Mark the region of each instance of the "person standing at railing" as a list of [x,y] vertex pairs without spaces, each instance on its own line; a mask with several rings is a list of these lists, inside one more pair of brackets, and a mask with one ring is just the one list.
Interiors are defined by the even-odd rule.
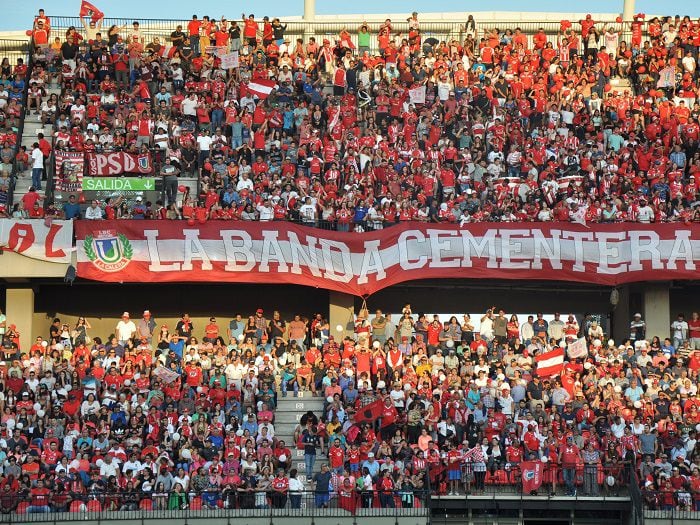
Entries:
[[86,36],[86,40],[89,42],[95,40],[98,33],[100,34],[104,18],[100,18],[96,23],[92,18],[88,23],[85,18],[81,17],[80,20],[85,30]]
[[30,490],[30,505],[27,510],[28,513],[48,513],[52,511],[49,505],[49,501],[51,493],[49,489],[45,487],[43,479],[38,479],[36,482],[36,486]]
[[600,453],[595,447],[593,442],[589,441],[581,454],[584,464],[584,495],[596,497],[598,496],[598,482],[597,478],[598,474],[598,465],[601,459]]
[[566,495],[576,497],[576,492],[575,480],[576,474],[576,465],[580,458],[580,452],[578,448],[574,443],[573,436],[568,435],[565,442],[561,447],[559,453],[559,462],[562,468],[564,482],[566,486]]

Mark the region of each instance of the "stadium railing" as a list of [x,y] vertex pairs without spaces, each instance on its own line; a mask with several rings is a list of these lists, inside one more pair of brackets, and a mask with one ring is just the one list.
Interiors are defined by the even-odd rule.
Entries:
[[[350,34],[352,42],[357,45],[358,28],[361,22],[355,19],[328,21],[305,21],[301,20],[287,21],[281,18],[281,23],[286,26],[285,35],[293,41],[297,38],[315,36],[317,40],[324,38],[335,39],[341,30],[346,29]],[[134,21],[139,21],[139,32],[149,41],[154,37],[159,37],[163,43],[170,40],[170,35],[180,24],[185,32],[190,19],[163,19],[117,18],[106,17],[102,24],[102,32],[105,39],[107,32],[112,25],[119,27],[126,26],[124,33],[128,35]],[[484,29],[498,28],[502,34],[508,29],[520,28],[523,33],[528,36],[528,41],[532,44],[532,36],[542,27],[549,37],[558,36],[561,22],[553,21],[490,20],[477,20],[478,36],[482,36]],[[463,41],[467,34],[465,27],[466,20],[453,21],[445,20],[428,20],[419,17],[422,41],[432,37],[439,41],[455,39]],[[52,36],[62,36],[68,28],[73,27],[80,32],[83,28],[79,17],[50,15]],[[408,38],[409,25],[407,19],[395,20],[391,22],[394,34],[401,34]],[[377,32],[381,22],[368,22],[371,43],[370,50],[375,53],[378,49],[377,40]],[[628,39],[629,23],[618,23],[612,19],[601,22],[623,32],[624,37]],[[233,17],[227,21],[237,20],[240,26],[241,18]],[[257,20],[262,30],[262,19]]]
[[58,523],[64,521],[132,521],[145,519],[242,518],[281,518],[286,516],[302,518],[325,517],[381,516],[389,518],[412,517],[426,517],[429,511],[425,491],[404,491],[351,493],[349,497],[335,491],[325,495],[310,491],[306,491],[281,495],[269,491],[253,491],[244,495],[234,490],[229,492],[219,489],[195,494],[191,493],[178,497],[170,493],[121,492],[117,493],[69,494],[62,496],[60,506],[52,503],[45,507],[32,507],[31,496],[11,494],[15,505],[7,507],[0,494],[0,523]]

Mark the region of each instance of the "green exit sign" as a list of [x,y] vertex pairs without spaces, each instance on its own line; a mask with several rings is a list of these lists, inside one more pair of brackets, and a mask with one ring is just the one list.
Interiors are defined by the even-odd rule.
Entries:
[[119,177],[84,177],[82,180],[82,187],[83,191],[151,191],[155,190],[155,178],[139,178],[135,177],[131,178]]

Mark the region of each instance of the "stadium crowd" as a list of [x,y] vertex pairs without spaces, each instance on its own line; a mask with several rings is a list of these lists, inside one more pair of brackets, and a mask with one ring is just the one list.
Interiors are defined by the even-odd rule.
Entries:
[[[148,310],[136,321],[125,312],[110,334],[93,334],[87,317],[70,326],[56,319],[30,348],[19,348],[19,327],[0,315],[3,360],[0,364],[0,509],[5,512],[48,512],[66,510],[299,507],[303,491],[312,490],[316,507],[414,506],[425,489],[440,494],[478,494],[495,485],[522,487],[522,462],[543,464],[543,490],[553,494],[617,495],[637,478],[651,507],[700,509],[700,391],[700,315],[679,316],[666,334],[647,334],[642,316],[634,316],[628,340],[613,342],[592,318],[534,316],[524,320],[491,307],[477,323],[467,315],[444,322],[406,307],[398,317],[360,311],[353,336],[338,339],[321,314],[287,321],[258,309],[252,316],[197,328],[186,313],[176,326],[159,326]],[[697,221],[698,118],[696,61],[700,26],[688,19],[636,20],[623,25],[633,38],[626,44],[614,27],[587,19],[563,25],[558,35],[537,34],[531,44],[518,29],[478,28],[472,17],[465,22],[463,41],[442,42],[422,37],[417,13],[411,16],[405,36],[393,30],[391,22],[358,28],[357,44],[347,34],[291,43],[280,20],[194,18],[164,41],[146,41],[140,26],[103,28],[99,20],[57,35],[42,11],[35,21],[36,64],[30,106],[55,127],[54,150],[152,152],[165,183],[166,201],[149,203],[124,199],[50,212],[76,218],[125,218],[291,220],[348,231],[381,228],[397,221]],[[305,413],[290,444],[275,437],[275,411],[279,398],[300,393],[324,399],[323,413]],[[538,373],[534,357],[584,339],[582,356],[568,357],[557,375]],[[203,191],[176,205],[180,176],[198,176]],[[221,70],[221,49],[238,52],[239,67]],[[42,97],[41,85],[57,81],[65,88],[60,96]],[[294,448],[303,449],[306,473],[291,468]],[[608,86],[614,77],[631,81],[630,91],[619,94]],[[320,472],[313,472],[316,455],[326,458]],[[371,48],[371,32],[378,34],[378,49]]]
[[[595,318],[555,315],[547,322],[542,314],[522,319],[491,307],[477,323],[468,314],[442,323],[438,317],[413,312],[407,304],[399,317],[360,310],[353,335],[336,340],[326,319],[320,314],[288,321],[259,309],[247,318],[239,314],[222,326],[213,317],[201,328],[185,313],[175,326],[159,325],[147,309],[139,320],[125,312],[110,334],[95,335],[87,317],[70,326],[57,318],[30,348],[19,348],[18,328],[2,314],[0,326],[4,333],[0,369],[0,506],[4,512],[210,508],[299,508],[304,490],[313,491],[308,504],[323,508],[331,505],[352,511],[360,507],[413,507],[424,490],[439,494],[480,494],[493,485],[520,487],[523,461],[538,462],[542,465],[542,489],[553,495],[617,495],[637,478],[650,505],[662,508],[700,509],[700,450],[697,439],[700,405],[700,314],[679,315],[664,340],[646,333],[646,325],[638,313],[630,325],[630,338],[618,343],[608,339]],[[294,442],[285,443],[275,432],[275,409],[281,397],[302,393],[324,399],[322,413],[305,412],[294,432]],[[578,339],[584,337],[584,354],[545,374],[533,358]],[[292,449],[304,450],[305,478],[292,467]],[[323,457],[322,469],[314,474],[316,455]]]
[[25,89],[25,80],[28,68],[21,57],[14,66],[6,56],[0,62],[0,215],[6,213],[8,202],[8,191],[11,184],[11,177],[16,174],[15,164],[17,153],[19,152],[17,135],[20,121],[23,116],[23,96]]
[[[645,19],[643,13],[626,22],[563,21],[557,33],[538,32],[530,39],[518,27],[498,28],[479,25],[470,15],[457,38],[443,40],[423,35],[417,12],[408,19],[403,34],[389,20],[332,35],[290,39],[281,20],[249,14],[233,19],[194,16],[165,38],[147,38],[138,21],[118,28],[83,18],[81,27],[50,31],[50,20],[42,11],[33,23],[38,65],[33,101],[43,120],[54,124],[54,150],[152,152],[159,176],[164,177],[164,200],[146,203],[121,199],[95,203],[90,218],[108,217],[207,220],[291,220],[343,231],[375,229],[408,220],[437,222],[528,221],[622,222],[698,221],[699,116],[697,58],[700,24],[687,17]],[[41,82],[59,82],[64,89],[60,96],[41,97]],[[190,192],[178,182],[185,175],[199,178],[198,192]],[[47,203],[49,214],[80,218],[80,210],[56,210]],[[34,198],[18,214],[30,215]],[[178,206],[178,191],[185,191],[182,205]]]

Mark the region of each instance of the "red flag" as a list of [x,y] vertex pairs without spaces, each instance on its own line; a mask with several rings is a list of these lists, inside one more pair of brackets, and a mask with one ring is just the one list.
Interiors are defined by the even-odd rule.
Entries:
[[521,463],[522,476],[523,492],[525,494],[529,494],[534,491],[538,490],[542,483],[542,463],[539,461],[526,461]]
[[256,80],[251,80],[248,84],[247,88],[253,95],[257,95],[259,99],[265,99],[277,86],[275,81],[266,79],[258,79]]
[[561,373],[564,365],[564,349],[557,347],[550,351],[536,356],[535,359],[537,366],[536,372],[541,377],[546,377],[558,375]]
[[82,0],[80,8],[79,16],[82,18],[87,16],[91,17],[91,20],[95,23],[104,17],[104,13],[97,8],[92,4],[86,0]]
[[371,422],[376,420],[382,416],[384,411],[384,401],[380,399],[360,408],[355,414],[354,421],[357,424],[365,422]]

